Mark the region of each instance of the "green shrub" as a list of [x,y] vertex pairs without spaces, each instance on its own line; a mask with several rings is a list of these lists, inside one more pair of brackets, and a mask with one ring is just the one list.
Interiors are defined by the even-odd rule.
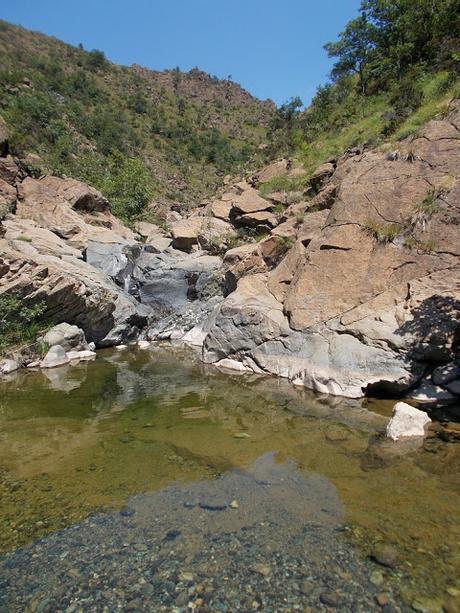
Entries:
[[112,202],[114,214],[127,222],[132,222],[142,217],[153,194],[154,188],[153,179],[151,174],[141,159],[124,157],[119,151],[110,156],[108,168],[108,175],[101,185],[101,189],[105,196]]
[[403,229],[401,225],[393,223],[381,224],[368,220],[363,225],[364,229],[375,238],[378,242],[383,243],[391,242],[393,240],[399,235],[401,234],[402,229]]
[[89,69],[95,71],[104,68],[109,64],[105,56],[104,52],[96,49],[93,49],[86,54],[85,59],[85,66]]
[[46,310],[46,306],[44,302],[40,302],[33,305],[25,305],[21,299],[15,296],[3,295],[0,298],[0,350],[3,350],[10,346],[35,340],[38,334],[44,326],[41,317]]

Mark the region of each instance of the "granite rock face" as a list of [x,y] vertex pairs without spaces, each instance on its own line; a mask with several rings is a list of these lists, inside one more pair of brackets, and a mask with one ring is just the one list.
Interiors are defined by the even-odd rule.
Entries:
[[[318,193],[305,208],[297,226],[291,221],[289,232],[295,243],[274,269],[248,266],[241,275],[234,275],[235,289],[223,303],[204,342],[203,355],[205,362],[218,363],[222,360],[236,361],[255,371],[280,375],[319,391],[356,397],[375,390],[401,394],[417,383],[426,371],[453,359],[459,340],[460,291],[458,224],[460,209],[460,162],[459,103],[452,103],[448,119],[430,121],[416,139],[401,143],[401,154],[390,160],[384,151],[363,152],[359,157],[351,154],[321,168],[314,175],[313,187]],[[225,260],[233,259],[229,270],[252,258],[254,264],[259,248],[226,254]],[[283,237],[285,222],[271,233]],[[310,225],[309,218],[320,213],[322,217]],[[302,236],[302,226],[312,228]]]
[[[24,177],[17,171],[3,174],[17,194],[16,215],[8,217],[2,222],[0,240],[0,294],[14,294],[27,303],[44,302],[46,307],[43,318],[56,324],[66,322],[82,329],[88,341],[93,341],[102,346],[134,339],[147,322],[148,310],[123,291],[105,274],[84,260],[84,255],[90,241],[96,237],[98,244],[123,245],[134,240],[134,234],[111,215],[109,204],[98,191],[77,181],[55,177],[45,177],[40,180]],[[6,169],[13,169],[14,162],[1,157],[0,168],[6,160]]]

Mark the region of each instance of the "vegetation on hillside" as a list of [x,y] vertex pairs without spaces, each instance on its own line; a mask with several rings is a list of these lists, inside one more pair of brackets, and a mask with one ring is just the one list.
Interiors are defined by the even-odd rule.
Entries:
[[46,305],[42,302],[27,306],[21,299],[11,295],[2,295],[0,298],[0,354],[9,347],[26,343],[31,343],[35,341],[39,332],[43,330],[46,326],[41,318],[45,310]]
[[184,73],[177,69],[160,73],[137,67],[122,67],[110,63],[101,51],[73,47],[53,38],[0,21],[0,112],[10,128],[12,149],[18,155],[37,154],[29,163],[38,175],[43,170],[86,180],[101,191],[114,202],[117,215],[129,219],[143,212],[151,199],[161,203],[192,205],[216,189],[225,174],[235,172],[258,150],[258,145],[266,138],[266,127],[275,107],[272,103],[258,101],[230,80],[221,81],[196,69]]
[[297,153],[309,171],[330,157],[335,157],[352,146],[375,145],[385,139],[400,139],[415,134],[420,126],[433,117],[445,113],[449,101],[460,94],[459,76],[460,66],[460,0],[362,0],[359,16],[348,23],[336,42],[326,43],[325,48],[330,57],[336,58],[329,83],[319,88],[310,106],[301,111],[301,101],[296,98],[279,108],[272,121],[270,131],[273,154]]

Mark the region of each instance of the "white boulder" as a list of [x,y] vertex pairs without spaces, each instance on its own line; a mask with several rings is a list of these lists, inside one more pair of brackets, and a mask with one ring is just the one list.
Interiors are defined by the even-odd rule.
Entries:
[[19,369],[20,366],[16,360],[9,359],[5,359],[1,361],[0,362],[0,373],[3,374],[8,374],[13,372]]
[[51,347],[45,357],[40,363],[40,368],[52,368],[66,364],[70,361],[63,347],[59,345],[56,345]]
[[387,426],[386,432],[386,436],[392,440],[396,441],[402,438],[419,437],[424,437],[426,434],[426,426],[432,421],[425,412],[415,408],[403,402],[397,402],[393,409],[393,414],[391,419]]
[[84,350],[80,351],[73,351],[67,352],[67,356],[71,362],[72,361],[78,360],[78,361],[82,360],[84,361],[93,359],[96,357],[96,353],[93,351],[87,350]]
[[145,340],[139,340],[137,343],[138,348],[141,349],[148,349],[150,346],[150,342]]
[[87,345],[84,333],[79,327],[63,322],[51,328],[45,335],[43,339],[45,343],[46,343],[51,347],[58,345],[62,346],[66,351],[87,349]]

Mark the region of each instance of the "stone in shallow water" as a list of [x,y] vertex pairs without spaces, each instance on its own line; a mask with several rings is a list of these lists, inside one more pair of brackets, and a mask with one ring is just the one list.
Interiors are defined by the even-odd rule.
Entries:
[[56,346],[51,347],[43,360],[41,361],[40,366],[42,368],[51,368],[63,365],[68,363],[69,359],[63,347],[59,345],[54,345]]
[[390,545],[386,544],[378,544],[372,552],[371,557],[377,562],[382,565],[390,568],[394,568],[397,564],[398,560],[398,554],[395,548]]
[[326,431],[325,435],[327,440],[333,442],[338,442],[347,440],[350,436],[350,432],[344,428],[339,426],[330,426]]
[[227,502],[224,500],[217,497],[210,497],[199,501],[199,505],[201,509],[212,511],[221,511],[227,509]]
[[270,567],[268,564],[260,563],[256,563],[258,564],[254,564],[251,568],[251,571],[262,576],[267,577],[270,575],[271,571]]
[[10,359],[5,359],[0,362],[0,373],[3,374],[8,374],[15,371],[20,368],[19,367],[19,363],[14,360]]
[[320,595],[320,600],[322,604],[333,607],[338,607],[340,603],[340,600],[339,595],[333,592],[325,592]]
[[427,414],[423,411],[417,409],[403,402],[397,402],[393,410],[393,415],[387,427],[386,432],[387,437],[395,441],[402,438],[415,437],[424,437],[426,434],[425,428],[431,421]]
[[378,572],[377,570],[372,572],[370,576],[370,580],[372,584],[378,587],[382,585],[384,581],[384,579],[383,575],[379,570]]

